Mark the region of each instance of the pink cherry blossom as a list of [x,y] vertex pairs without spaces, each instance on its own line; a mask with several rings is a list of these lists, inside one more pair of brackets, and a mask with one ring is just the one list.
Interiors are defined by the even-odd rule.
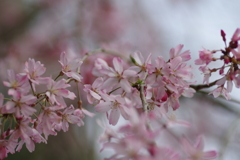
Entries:
[[12,88],[20,92],[25,93],[25,94],[29,92],[30,88],[30,84],[29,86],[27,75],[23,74],[14,74],[16,73],[12,70],[8,70],[7,73],[8,71],[8,78],[9,82],[5,81],[3,81],[3,84],[8,87]]
[[173,59],[169,61],[171,62],[167,64],[170,66],[171,70],[171,74],[178,78],[178,77],[184,80],[189,80],[193,79],[193,73],[191,71],[193,70],[192,66],[185,64],[187,63],[182,63],[182,61],[183,61],[181,57],[176,57]]
[[[111,88],[119,84],[126,92],[131,92],[131,88],[132,88],[128,80],[128,78],[132,77],[136,77],[136,71],[130,69],[124,70],[123,67],[123,61],[119,57],[115,57],[113,60],[113,63],[114,69],[110,67],[107,68],[105,67],[101,69],[100,70],[101,73],[107,76],[108,76],[107,80],[104,82],[102,88],[109,88],[110,85],[110,89]],[[105,66],[104,64],[103,62],[103,66]]]
[[58,130],[62,129],[64,132],[68,131],[69,126],[69,122],[71,124],[77,124],[81,122],[82,120],[80,119],[82,118],[76,115],[74,115],[74,113],[75,109],[74,109],[73,105],[68,106],[70,107],[65,108],[65,110],[61,113],[62,119],[62,120],[58,125],[57,123]]
[[149,54],[147,58],[145,59],[147,60],[145,60],[140,52],[134,52],[132,56],[133,57],[137,64],[137,66],[141,67],[145,72],[146,68],[147,70],[148,64],[151,64],[151,60],[152,54]]
[[79,121],[76,123],[79,127],[84,125],[84,123],[82,119],[86,116],[84,115],[86,115],[90,117],[96,116],[95,115],[95,114],[90,112],[87,110],[83,108],[81,109],[75,109],[73,115],[79,117],[80,117],[80,121]]
[[63,97],[68,98],[73,100],[76,97],[74,93],[69,91],[70,90],[64,89],[71,86],[70,85],[66,83],[67,82],[63,79],[56,82],[54,80],[50,79],[47,85],[47,89],[48,89],[46,93],[46,94],[48,97],[51,103],[53,104],[64,105],[62,106],[66,107],[66,104],[63,98]]
[[28,62],[25,63],[25,68],[24,70],[27,75],[29,80],[34,84],[46,84],[48,80],[48,77],[41,77],[41,75],[43,75],[45,73],[46,69],[43,64],[42,65],[40,61],[35,62],[35,60],[30,58],[29,58]]
[[232,99],[231,98],[229,94],[229,93],[225,87],[221,86],[218,87],[209,93],[209,94],[213,94],[214,98],[219,97],[221,95],[222,95],[228,100]]
[[211,73],[210,69],[206,66],[202,66],[200,67],[199,68],[199,69],[204,75],[203,83],[209,84],[209,78],[211,77]]
[[203,65],[204,64],[208,65],[212,60],[213,56],[211,55],[214,53],[210,52],[212,51],[206,50],[205,47],[203,51],[199,51],[199,59],[195,60],[195,64],[198,65]]
[[20,124],[18,129],[14,131],[10,138],[11,139],[16,139],[21,138],[21,139],[16,150],[19,151],[21,150],[23,144],[25,143],[27,148],[30,152],[34,151],[35,147],[35,145],[31,138],[35,133],[34,133],[32,128],[29,126],[30,120],[29,118],[22,118],[24,119],[20,119],[19,122]]
[[78,81],[81,81],[82,77],[77,71],[77,67],[78,68],[81,66],[82,62],[80,59],[75,59],[69,56],[67,53],[63,52],[60,57],[59,63],[60,63],[62,67],[62,71],[65,75],[74,79]]
[[145,72],[150,72],[151,68],[152,70],[151,66],[151,62],[152,54],[149,54],[147,58],[145,59],[147,60],[145,60],[140,52],[134,52],[132,56],[132,58],[133,58],[135,62],[134,62],[136,66],[129,67],[131,68],[129,69],[135,70],[138,74],[139,72],[139,75],[140,79],[144,78],[144,77]]
[[183,61],[187,61],[191,59],[190,52],[189,50],[185,51],[182,53],[180,53],[182,49],[184,46],[185,45],[180,44],[178,45],[174,48],[171,49],[169,55],[170,53],[170,58],[173,59],[178,56],[180,56],[181,57]]
[[109,116],[108,114],[109,124],[114,125],[116,125],[119,119],[120,115],[120,114],[126,119],[128,119],[128,115],[126,111],[125,100],[119,95],[110,95],[110,96],[104,93],[102,93],[101,96],[103,97],[104,101],[100,101],[100,103],[95,106],[95,110],[98,112],[100,112],[104,113],[110,111],[110,112]]
[[9,90],[9,95],[13,96],[12,101],[8,101],[3,109],[3,112],[6,113],[15,113],[16,117],[20,117],[24,116],[26,117],[31,116],[35,111],[36,113],[36,109],[31,106],[34,105],[34,104],[37,98],[35,96],[31,95],[23,95],[20,93],[14,90]]
[[240,40],[240,28],[237,28],[233,35],[231,40],[233,41],[237,41]]
[[84,89],[83,89],[86,93],[87,91],[87,99],[90,104],[91,104],[95,101],[99,101],[101,98],[101,96],[97,93],[100,91],[100,87],[101,87],[103,83],[103,79],[102,77],[98,77],[93,83],[92,85],[87,85],[89,84],[84,85]]
[[216,82],[216,85],[223,86],[224,86],[224,85],[227,80],[227,88],[226,88],[228,93],[230,93],[232,91],[233,83],[229,76],[229,74],[220,79]]
[[47,141],[49,135],[57,135],[57,132],[55,130],[55,126],[56,126],[61,122],[62,118],[55,112],[65,108],[62,106],[57,105],[55,106],[45,107],[42,113],[38,116],[38,119],[37,124],[38,122],[37,128],[36,128],[38,132],[42,134],[43,133]]

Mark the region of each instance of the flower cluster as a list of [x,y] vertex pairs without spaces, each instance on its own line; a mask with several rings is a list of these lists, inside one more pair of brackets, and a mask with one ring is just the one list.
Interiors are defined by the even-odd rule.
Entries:
[[[81,66],[82,60],[68,57],[66,53],[62,53],[59,61],[62,66],[62,70],[56,79],[52,79],[51,77],[42,77],[46,70],[43,64],[40,62],[30,58],[25,64],[24,73],[16,73],[12,70],[8,70],[8,81],[4,81],[3,84],[7,87],[9,87],[8,92],[8,97],[6,98],[0,93],[0,104],[1,130],[1,142],[0,159],[6,158],[8,153],[13,153],[21,150],[24,143],[30,152],[34,151],[35,143],[47,143],[48,135],[56,135],[58,131],[63,130],[64,132],[68,131],[69,124],[76,124],[80,126],[84,125],[83,119],[85,115],[93,116],[94,115],[80,106],[74,107],[73,105],[67,106],[65,102],[65,98],[72,100],[76,98],[75,94],[67,89],[70,87],[70,82],[75,81],[77,85],[82,79],[81,75],[77,72],[77,68]],[[45,91],[41,92],[36,91],[39,85],[45,86]],[[68,79],[57,80],[57,78],[66,74]],[[7,103],[3,103],[5,99]]]
[[108,65],[103,59],[98,58],[95,63],[95,68],[94,68],[97,78],[92,85],[85,85],[85,90],[87,93],[89,103],[96,102],[95,110],[98,112],[106,113],[110,124],[116,125],[121,114],[126,121],[130,115],[127,113],[127,109],[132,107],[138,109],[145,108],[144,111],[154,111],[158,112],[160,116],[170,108],[174,110],[178,109],[180,105],[179,103],[179,99],[182,95],[188,97],[192,97],[195,92],[189,85],[193,83],[188,81],[193,78],[193,73],[191,73],[193,68],[185,63],[187,61],[191,59],[189,51],[181,52],[183,45],[178,45],[178,46],[170,50],[170,58],[167,62],[161,56],[157,57],[153,65],[151,61],[151,53],[145,61],[142,54],[138,52],[136,52],[130,57],[134,65],[124,69],[124,63],[122,59],[118,57],[113,58],[112,65],[113,63],[113,68]]
[[181,157],[197,159],[215,159],[217,155],[216,151],[204,152],[203,145],[198,147],[193,151],[189,151],[190,143],[183,138],[179,137],[177,141],[181,147],[186,148],[186,152],[177,151],[171,147],[162,147],[162,143],[158,143],[158,139],[165,130],[168,131],[171,127],[179,125],[187,127],[191,126],[188,122],[177,119],[173,112],[180,107],[179,99],[181,96],[192,97],[195,92],[191,87],[193,76],[192,72],[193,68],[185,62],[191,59],[189,51],[182,51],[183,45],[179,45],[170,50],[170,59],[166,61],[160,56],[155,59],[155,63],[152,63],[151,54],[144,60],[143,55],[138,52],[133,53],[130,57],[133,65],[126,64],[121,58],[117,57],[113,58],[111,67],[105,60],[100,58],[96,59],[93,73],[97,77],[91,86],[89,83],[84,85],[84,90],[87,94],[87,99],[90,104],[94,104],[96,112],[105,113],[110,125],[116,125],[121,115],[126,120],[128,120],[128,124],[120,127],[118,131],[114,131],[109,127],[105,127],[105,131],[100,138],[100,142],[104,144],[101,150],[109,148],[114,150],[114,154],[108,160],[126,159],[143,160],[155,160],[159,159],[168,160],[179,160]]

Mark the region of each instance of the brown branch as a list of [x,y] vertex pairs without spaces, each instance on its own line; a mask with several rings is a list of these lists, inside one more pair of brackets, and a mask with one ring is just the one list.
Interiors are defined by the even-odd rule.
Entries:
[[209,88],[215,85],[218,80],[215,80],[215,81],[208,84],[200,85],[190,85],[190,87],[196,90],[197,91],[198,91],[205,88]]

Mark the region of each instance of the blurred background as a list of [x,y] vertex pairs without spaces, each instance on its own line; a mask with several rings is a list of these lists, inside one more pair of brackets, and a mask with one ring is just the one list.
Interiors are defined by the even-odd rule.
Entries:
[[[220,29],[224,30],[229,41],[236,28],[240,27],[239,9],[240,1],[236,0],[227,1],[225,0],[158,0],[135,0],[131,1],[125,0],[118,1],[104,0],[0,0],[0,76],[2,80],[6,79],[6,69],[13,69],[17,72],[21,72],[25,62],[30,57],[41,61],[47,67],[47,72],[44,76],[56,76],[59,72],[61,68],[58,62],[61,51],[73,52],[80,56],[84,55],[87,51],[91,51],[101,47],[116,51],[124,56],[127,56],[135,51],[139,51],[146,56],[151,52],[156,57],[160,55],[168,59],[169,49],[179,44],[184,44],[184,50],[190,50],[192,57],[191,64],[194,64],[194,60],[198,58],[198,51],[204,48],[211,50],[224,48],[224,44],[220,35]],[[186,129],[184,133],[191,137],[204,133],[206,145],[206,149],[217,149],[220,153],[219,159],[225,159],[238,160],[240,156],[240,128],[239,124],[240,120],[240,107],[239,103],[229,102],[221,98],[215,99],[203,93],[198,93],[191,99],[181,98],[181,108],[176,112],[180,118],[192,122],[191,133]],[[47,144],[37,144],[34,153],[29,153],[25,148],[19,153],[13,155],[9,154],[8,160],[18,159],[33,160],[54,160],[99,160],[108,155],[108,153],[99,154],[99,147],[96,142],[102,131],[95,121],[103,115],[98,115],[93,119],[85,117],[85,127],[71,126],[67,133],[59,132],[57,136],[50,136]],[[83,64],[82,73],[87,77],[95,59],[93,55]],[[202,83],[203,76],[198,71],[197,65],[195,68],[195,75],[197,83]],[[232,96],[234,99],[239,100],[240,90],[234,89]],[[85,103],[85,107],[89,110],[94,112],[93,106],[89,106]],[[90,78],[84,78],[85,83],[90,83],[94,80]],[[6,88],[1,85],[0,88],[2,92],[6,94]],[[85,95],[82,91],[83,100]],[[218,77],[211,78],[212,81]]]

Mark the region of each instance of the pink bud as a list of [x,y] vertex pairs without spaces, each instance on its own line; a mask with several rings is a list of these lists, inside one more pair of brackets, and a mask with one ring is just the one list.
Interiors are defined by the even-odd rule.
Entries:
[[222,29],[221,31],[221,35],[224,42],[226,41],[226,40],[225,36],[227,35],[225,33]]
[[224,66],[220,69],[219,73],[221,76],[224,72]]
[[166,92],[164,93],[166,94],[162,97],[161,101],[164,102],[168,99],[168,96]]
[[224,57],[224,63],[227,64],[231,61],[230,60],[228,57]]

